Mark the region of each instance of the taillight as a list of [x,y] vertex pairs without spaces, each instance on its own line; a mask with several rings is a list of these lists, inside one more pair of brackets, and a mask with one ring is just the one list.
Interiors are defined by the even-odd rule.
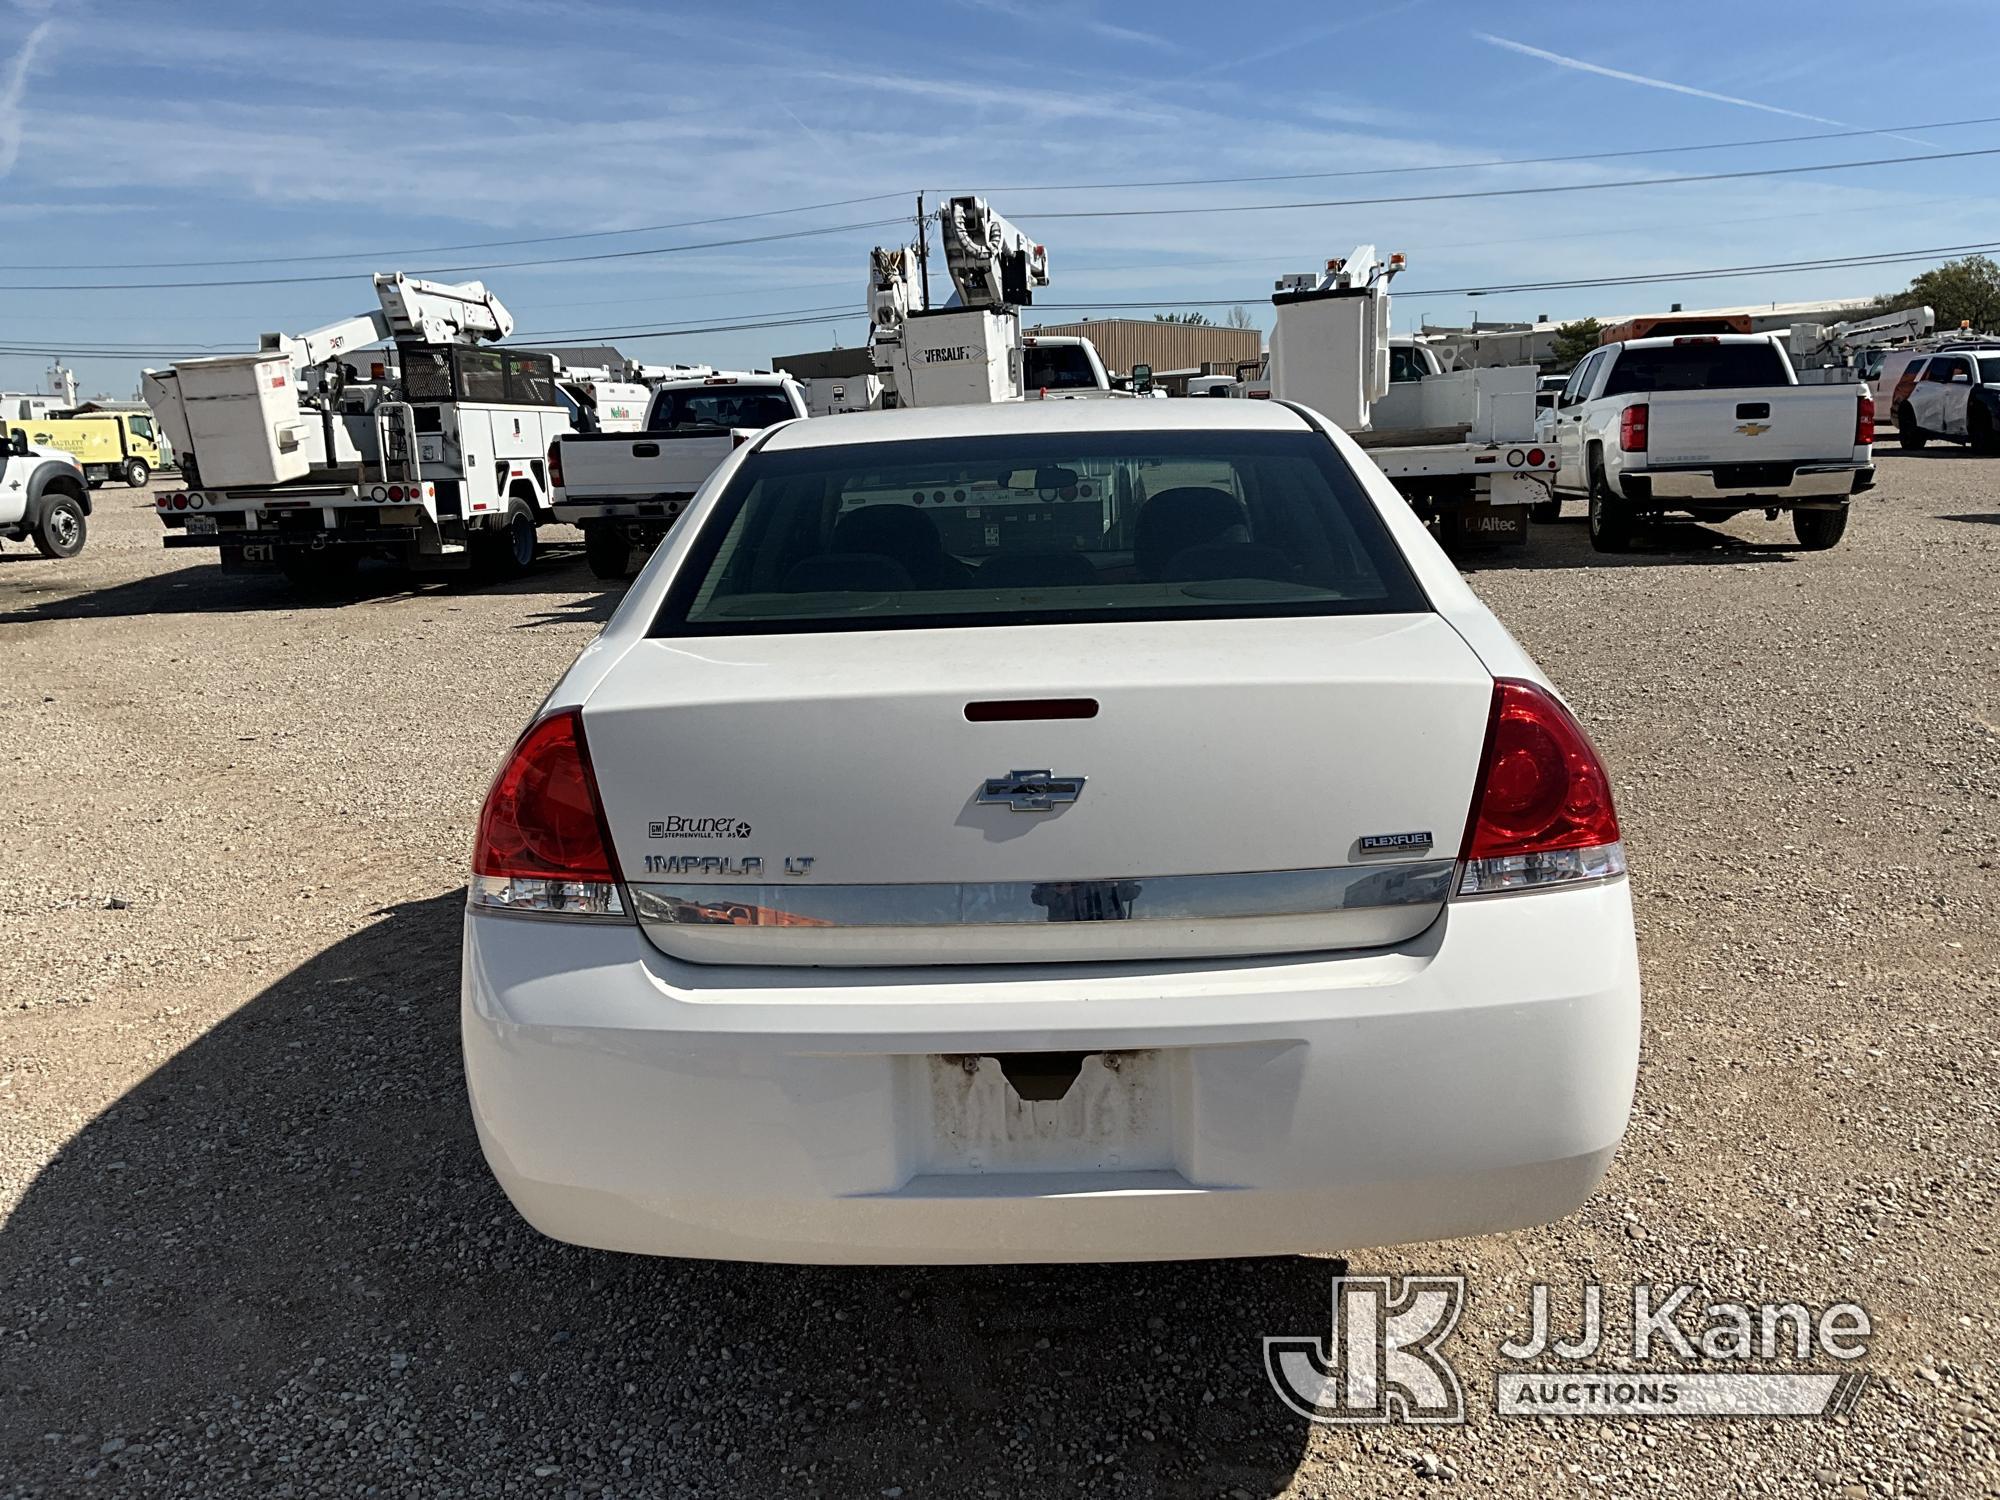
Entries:
[[1461,856],[1460,895],[1522,890],[1620,875],[1626,868],[1615,809],[1605,769],[1582,726],[1554,696],[1534,683],[1500,678],[1495,684],[1485,746]]
[[1857,420],[1854,441],[1856,447],[1872,445],[1874,438],[1875,410],[1872,397],[1865,393],[1859,396]]
[[188,502],[188,496],[186,492],[177,492],[173,498],[173,505],[176,510],[183,510],[187,508]]
[[625,910],[619,891],[619,876],[589,760],[579,711],[573,709],[555,713],[531,726],[516,745],[490,788],[480,818],[472,862],[471,905],[492,909],[578,916],[622,916]]
[[402,486],[393,484],[388,487],[387,498],[392,502],[402,500],[404,492]]
[[1620,450],[1626,452],[1646,452],[1648,444],[1649,406],[1645,403],[1637,403],[1628,406],[1622,411],[1620,419]]
[[1532,448],[1528,451],[1527,460],[1529,466],[1538,468],[1544,465],[1546,458],[1545,450],[1539,448]]
[[560,457],[560,439],[550,444],[547,456],[547,466],[549,481],[552,487],[561,487],[564,483],[563,472]]

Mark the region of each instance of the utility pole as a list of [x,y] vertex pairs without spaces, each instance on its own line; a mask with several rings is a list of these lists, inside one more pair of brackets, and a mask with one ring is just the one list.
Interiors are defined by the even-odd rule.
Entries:
[[919,231],[917,249],[922,287],[922,302],[924,310],[928,310],[931,304],[928,274],[928,218],[925,210],[924,195],[921,191],[917,195],[917,223]]

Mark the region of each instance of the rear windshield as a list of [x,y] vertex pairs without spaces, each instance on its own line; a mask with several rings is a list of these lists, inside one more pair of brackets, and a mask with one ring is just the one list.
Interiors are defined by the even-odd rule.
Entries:
[[769,387],[718,386],[661,391],[648,418],[647,430],[657,432],[726,430],[732,428],[764,428],[795,416],[792,406],[780,389]]
[[1085,349],[1080,345],[1059,345],[1035,344],[1024,349],[1024,389],[1029,390],[1097,389],[1097,378]]
[[1666,347],[1620,350],[1604,391],[1605,396],[1661,391],[1789,386],[1787,365],[1775,346],[1768,343],[1734,344],[1693,342]]
[[1430,606],[1356,477],[1317,432],[1186,432],[1045,434],[827,446],[749,456],[706,521],[655,624],[653,634],[673,636],[1125,620],[1410,613]]

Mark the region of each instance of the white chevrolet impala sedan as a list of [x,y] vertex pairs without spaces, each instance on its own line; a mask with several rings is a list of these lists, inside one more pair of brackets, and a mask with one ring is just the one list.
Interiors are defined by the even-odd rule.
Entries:
[[1626,865],[1606,770],[1578,722],[1351,440],[1286,403],[1029,403],[839,416],[770,428],[725,462],[511,750],[480,815],[465,924],[462,1027],[470,1101],[490,1168],[528,1221],[560,1240],[635,1253],[801,1262],[1091,1261],[1332,1251],[1530,1226],[1571,1212],[1598,1183],[1625,1130],[1635,1079],[1640,997]]

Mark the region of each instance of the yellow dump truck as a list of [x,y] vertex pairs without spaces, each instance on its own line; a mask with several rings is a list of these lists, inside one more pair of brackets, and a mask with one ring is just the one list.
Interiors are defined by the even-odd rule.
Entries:
[[34,420],[7,420],[6,433],[23,432],[31,445],[68,452],[81,464],[92,488],[114,477],[135,488],[145,484],[162,459],[152,416],[141,412],[109,411]]

